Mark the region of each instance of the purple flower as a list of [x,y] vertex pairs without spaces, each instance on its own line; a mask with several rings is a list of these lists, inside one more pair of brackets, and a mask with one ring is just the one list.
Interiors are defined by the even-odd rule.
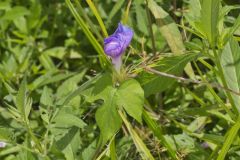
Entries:
[[6,147],[7,144],[4,142],[0,141],[0,148],[2,148]]
[[120,70],[122,62],[121,57],[124,52],[129,45],[132,39],[134,32],[133,34],[133,30],[128,27],[123,25],[120,23],[119,22],[117,30],[110,36],[104,39],[104,50],[107,55],[111,57],[113,64],[118,73]]

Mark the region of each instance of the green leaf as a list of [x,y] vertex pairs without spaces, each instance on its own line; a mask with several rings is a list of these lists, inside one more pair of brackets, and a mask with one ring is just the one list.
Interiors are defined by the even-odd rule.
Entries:
[[46,55],[44,51],[39,57],[39,59],[41,63],[44,67],[46,70],[52,70],[56,68],[56,67],[53,62],[49,55],[47,53]]
[[48,107],[53,105],[53,99],[52,90],[46,86],[44,86],[41,97],[40,98],[40,108],[39,106],[40,115],[43,121],[47,123],[48,125],[50,121],[50,114],[48,109],[50,108]]
[[192,132],[196,132],[201,129],[201,127],[205,126],[207,122],[207,117],[203,116],[204,117],[197,117],[189,124],[187,129]]
[[[66,160],[74,160],[75,158],[74,157],[74,153],[73,153],[71,145],[69,145],[65,148],[64,149],[62,152],[64,153]],[[70,136],[71,136],[71,135],[70,134]]]
[[96,138],[93,142],[92,140],[92,143],[88,145],[88,147],[84,149],[84,151],[82,153],[82,158],[85,160],[92,160],[95,152],[96,150],[97,142]]
[[56,145],[57,149],[58,149],[63,152],[67,160],[71,160],[75,159],[74,156],[78,149],[80,143],[79,130],[77,127],[72,127],[59,139],[57,139]]
[[71,113],[66,112],[64,108],[60,110],[56,116],[57,117],[54,117],[53,121],[57,127],[64,127],[68,128],[74,126],[81,128],[82,128],[87,125],[79,118]]
[[220,4],[220,0],[203,0],[202,2],[201,19],[201,24],[200,24],[204,33],[204,34],[207,38],[209,42],[212,46],[214,46],[218,34],[218,30],[217,26],[218,24],[219,10]]
[[112,82],[112,78],[110,74],[105,74],[90,88],[86,90],[83,94],[88,101],[92,102],[99,99],[105,100],[104,101],[103,105],[97,110],[96,115],[96,120],[99,127],[101,131],[104,141],[110,139],[117,131],[121,126],[122,121],[119,116],[117,111],[118,107],[123,107],[127,112],[131,116],[139,122],[142,122],[141,118],[144,99],[144,93],[141,87],[137,81],[132,79],[126,81],[121,84],[119,88],[114,88]]
[[3,82],[3,83],[6,88],[8,92],[8,93],[13,94],[17,93],[17,92],[10,83],[8,83],[4,81]]
[[214,46],[216,44],[216,40],[218,33],[218,24],[219,16],[220,0],[202,0],[201,3],[201,14],[200,18],[196,21],[194,26],[196,30],[202,34],[209,42],[211,46]]
[[127,113],[141,123],[141,117],[144,97],[144,93],[140,86],[136,80],[129,80],[124,82],[118,89],[113,87],[111,75],[107,73],[102,76],[93,86],[88,89],[84,91],[83,95],[85,96],[88,101],[92,102],[98,99],[104,100],[103,105],[97,110],[96,115],[96,120],[101,132],[103,137],[103,141],[107,141],[118,131],[121,126],[122,122],[118,114],[117,109],[119,107],[123,107],[127,112]]
[[[236,42],[232,37],[228,43],[227,43],[223,49],[222,53],[220,55],[220,62],[223,69],[224,77],[226,80],[226,81],[228,88],[238,92],[240,91],[240,69],[239,71],[240,65],[240,48],[238,42]],[[232,93],[231,93],[234,100],[235,104],[237,107],[238,111],[240,111],[240,97]]]
[[196,151],[197,147],[197,145],[195,143],[194,138],[193,138],[188,135],[184,133],[182,134],[170,135],[166,135],[165,137],[169,142],[170,143],[173,145],[176,150],[182,151],[186,154],[188,155],[189,154],[195,151]]
[[54,47],[46,50],[42,53],[40,54],[42,55],[46,55],[54,57],[61,59],[63,59],[63,58],[67,52],[66,53],[65,47],[59,47],[61,46],[57,47]]
[[[185,52],[185,47],[183,41],[182,36],[179,30],[177,25],[167,12],[162,9],[157,3],[152,0],[149,0],[148,5],[148,6],[150,10],[154,16],[159,27],[161,33],[166,40],[171,50],[171,52],[175,55],[184,54]],[[194,78],[194,72],[191,66],[191,64],[188,64],[185,68],[185,72],[192,78]]]
[[167,12],[162,9],[154,0],[149,0],[148,5],[148,6],[150,10],[154,16],[160,29],[162,35],[163,35],[172,51],[175,54],[183,54],[185,50],[185,49],[181,35],[176,24],[172,19]]
[[[156,65],[155,69],[160,71],[178,76],[182,73],[184,68],[188,62],[195,59],[198,55],[199,54],[193,53],[191,54],[185,54],[178,56],[167,57],[160,60]],[[145,72],[140,75],[139,80],[145,92],[145,96],[147,97],[152,94],[159,92],[161,92],[165,90],[172,85],[175,81],[176,80],[171,78],[155,75],[147,73],[146,74]]]
[[236,136],[240,128],[240,117],[239,117],[235,124],[232,127],[226,135],[226,138],[221,150],[217,158],[217,160],[224,160],[227,153],[228,152],[231,145],[233,143]]
[[55,70],[53,69],[48,72],[37,78],[29,85],[29,89],[31,90],[35,90],[37,88],[48,84],[57,82],[65,79],[70,77],[74,75],[74,73],[62,73],[57,70]]
[[40,104],[46,106],[51,106],[53,103],[52,90],[46,86],[44,86],[42,94],[40,98]]
[[120,128],[122,123],[122,121],[117,111],[115,95],[117,90],[118,89],[112,88],[110,92],[109,90],[108,97],[104,102],[104,103],[97,111],[95,117],[96,117],[96,121],[100,129],[101,133],[103,137],[103,141],[105,142],[111,138]]
[[108,100],[109,96],[109,94],[113,88],[113,84],[111,75],[109,74],[111,73],[107,73],[105,74],[95,83],[92,91],[92,95],[91,95],[94,99],[94,101],[98,99]]
[[26,121],[28,119],[30,112],[32,108],[32,99],[31,98],[27,98],[27,100],[24,110]]
[[0,140],[3,141],[11,141],[11,140],[13,136],[13,132],[9,129],[1,127],[0,128]]
[[90,79],[75,90],[68,95],[66,97],[62,103],[64,105],[68,104],[71,100],[77,96],[83,94],[81,95],[86,95],[83,92],[87,90],[87,89],[93,87],[91,86],[102,77],[102,74],[99,74],[94,77]]
[[96,84],[91,84],[91,86],[83,91],[81,94],[85,96],[87,102],[93,102],[99,99],[106,100],[108,99],[109,95],[109,93],[113,88],[112,78],[110,74],[108,73],[103,73],[99,79],[94,83]]
[[66,80],[58,87],[56,95],[59,98],[63,98],[70,93],[76,88],[77,88],[77,84],[82,80],[86,72],[86,69],[83,70],[83,71],[77,74],[72,77],[71,77]]
[[41,86],[52,83],[58,82],[67,78],[69,78],[69,77],[74,75],[74,73],[60,73],[55,75],[54,75],[49,79],[47,79],[43,82],[42,82],[40,86]]
[[26,91],[27,87],[27,83],[25,78],[24,78],[21,83],[19,90],[16,97],[16,106],[19,112],[23,114],[21,115],[25,117],[25,106],[27,102],[27,97],[26,93],[27,95],[27,89]]
[[26,34],[27,32],[28,34],[27,22],[25,18],[24,17],[20,17],[14,20],[15,27],[16,26],[21,32]]
[[0,2],[0,10],[7,10],[11,8],[10,2],[8,1],[2,1],[4,2]]
[[[227,5],[225,6],[220,9],[219,18],[219,22],[218,26],[219,30],[220,33],[224,31],[224,29],[223,31],[225,25],[224,24],[225,16],[232,10],[236,9],[240,9],[240,5],[236,5],[232,6]],[[222,37],[222,34],[221,35]]]
[[220,0],[190,0],[189,2],[190,10],[185,16],[192,27],[198,32],[202,35],[204,36],[204,38],[208,40],[211,46],[214,46],[216,43],[216,39],[218,35],[219,28],[218,27],[219,24]]
[[145,8],[144,8],[140,5],[142,4],[136,1],[134,1],[134,4],[133,2],[135,9],[136,13],[136,17],[137,25],[139,29],[143,34],[144,32],[144,35],[148,35],[149,33],[148,34],[147,17]]
[[32,1],[30,9],[31,14],[27,17],[28,19],[28,27],[32,29],[33,28],[37,26],[42,19],[41,16],[42,11],[42,7],[39,1],[37,0],[33,0],[35,1]]
[[29,10],[27,10],[27,8],[20,6],[16,6],[10,10],[6,12],[2,18],[4,20],[14,20],[20,17],[30,14]]
[[41,86],[42,83],[46,81],[46,80],[51,78],[55,73],[56,75],[58,71],[54,69],[49,71],[48,72],[41,76],[40,76],[34,80],[30,85],[29,83],[29,88],[30,90],[34,90],[40,86]]
[[144,94],[143,90],[140,85],[136,80],[132,79],[125,81],[119,88],[116,95],[117,96],[116,101],[116,102],[119,107],[123,107],[130,116],[131,116],[139,122],[142,123],[142,113],[144,101]]
[[223,44],[226,44],[233,35],[236,30],[240,27],[240,14],[237,19],[235,21],[234,25],[232,27],[224,29],[224,31],[221,37],[223,39],[221,39]]
[[45,123],[49,124],[50,122],[50,115],[48,114],[50,114],[47,109],[46,109],[42,106],[40,106],[39,109],[41,118]]
[[189,22],[191,26],[194,26],[192,27],[196,29],[194,30],[199,30],[195,28],[197,28],[198,27],[194,24],[198,21],[200,21],[201,13],[201,4],[199,0],[189,0],[188,2],[189,6],[187,7],[189,7],[189,11],[184,14],[185,17],[188,22],[188,24]]

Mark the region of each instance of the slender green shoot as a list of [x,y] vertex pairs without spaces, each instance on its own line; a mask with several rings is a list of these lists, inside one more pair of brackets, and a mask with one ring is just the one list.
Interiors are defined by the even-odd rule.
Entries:
[[91,0],[86,0],[86,2],[87,2],[89,6],[96,18],[100,26],[103,33],[104,37],[108,37],[108,34],[105,26],[103,22],[101,17],[98,12],[97,9],[94,4]]

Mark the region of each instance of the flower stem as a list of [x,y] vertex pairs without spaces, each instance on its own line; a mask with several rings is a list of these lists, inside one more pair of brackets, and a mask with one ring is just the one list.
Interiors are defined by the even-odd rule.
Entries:
[[114,66],[114,67],[118,74],[120,74],[121,67],[122,63],[122,59],[121,56],[116,57],[112,58],[112,62]]

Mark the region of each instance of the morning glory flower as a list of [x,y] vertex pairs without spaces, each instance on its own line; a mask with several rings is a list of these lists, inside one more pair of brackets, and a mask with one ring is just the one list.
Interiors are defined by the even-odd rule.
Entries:
[[129,45],[132,39],[134,33],[132,29],[119,23],[118,26],[118,27],[114,33],[108,37],[104,39],[104,50],[107,55],[111,57],[112,62],[117,72],[119,73],[121,68],[122,62],[122,55],[126,49]]

